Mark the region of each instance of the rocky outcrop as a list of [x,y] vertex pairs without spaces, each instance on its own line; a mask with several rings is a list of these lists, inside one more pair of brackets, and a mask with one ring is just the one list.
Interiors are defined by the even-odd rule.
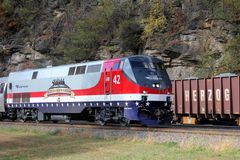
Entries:
[[211,19],[209,14],[195,1],[191,1],[185,0],[181,5],[180,9],[178,5],[178,10],[180,10],[183,16],[181,25],[177,27],[180,29],[173,31],[170,35],[169,33],[157,34],[148,40],[145,46],[144,53],[150,55],[154,55],[160,58],[164,61],[171,79],[179,79],[197,76],[196,72],[199,66],[198,65],[201,61],[201,57],[205,54],[209,54],[209,53],[218,55],[218,60],[214,62],[217,67],[219,61],[223,58],[225,50],[225,46],[228,41],[232,39],[236,35],[236,31],[239,25],[234,25],[230,22],[221,20]]
[[1,74],[4,76],[9,75],[7,74],[11,71],[19,71],[32,68],[36,68],[43,67],[47,66],[52,65],[52,60],[48,56],[36,51],[37,50],[32,49],[32,47],[28,45],[24,46],[8,46],[8,48],[5,46],[2,47],[2,54],[4,54],[4,58],[2,60],[2,65],[0,66]]

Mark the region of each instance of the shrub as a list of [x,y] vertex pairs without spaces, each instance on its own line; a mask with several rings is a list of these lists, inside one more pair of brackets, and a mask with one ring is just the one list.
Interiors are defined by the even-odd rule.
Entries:
[[212,53],[213,52],[207,52],[206,54],[202,55],[201,60],[198,67],[199,67],[198,72],[197,70],[196,76],[201,77],[210,77],[214,75],[218,74],[217,66],[216,62],[220,57],[220,55]]
[[165,27],[166,23],[166,17],[164,15],[164,9],[160,0],[150,0],[150,4],[149,15],[147,18],[145,28],[144,26],[143,37],[145,39],[151,36],[152,36],[155,31],[161,32]]
[[238,0],[201,0],[200,3],[202,7],[203,8],[209,11],[211,17],[215,19],[221,19],[231,21],[239,21],[240,11],[240,1]]
[[239,50],[240,52],[240,45],[239,47],[240,40],[240,36],[237,36],[228,42],[225,47],[225,52],[223,56],[209,52],[201,57],[201,61],[199,66],[199,70],[198,71],[197,76],[202,77],[206,77],[213,76],[218,74],[227,72],[232,73],[240,73],[240,58],[239,60],[240,55]]
[[91,18],[85,19],[77,22],[75,26],[75,30],[74,32],[65,34],[63,42],[59,45],[57,49],[58,51],[62,51],[64,55],[64,61],[69,63],[70,62],[77,62],[88,59],[92,59],[94,57],[95,53],[95,52],[99,46],[100,34],[104,27],[105,28],[106,23],[103,19],[99,19],[92,17]]
[[141,39],[142,29],[139,24],[135,20],[129,19],[131,20],[126,20],[121,23],[119,27],[119,36],[121,43],[120,45],[124,52],[125,51],[129,50],[135,53],[137,53],[141,47],[142,47],[143,43]]
[[64,56],[64,63],[66,63],[92,59],[95,57],[98,48],[103,42],[106,46],[109,43],[116,33],[118,28],[122,21],[129,18],[131,9],[130,0],[121,1],[117,0],[99,0],[98,6],[91,8],[90,12],[86,14],[86,18],[84,18],[76,22],[74,26],[74,32],[66,33],[57,48],[57,52],[62,52]]
[[14,1],[12,0],[3,0],[2,4],[0,5],[2,5],[5,10],[6,8],[6,11],[10,13],[14,11],[15,5]]
[[223,59],[220,65],[220,72],[227,72],[240,73],[240,58],[239,60],[240,54],[240,36],[237,37],[229,41],[226,45],[225,50],[225,54]]

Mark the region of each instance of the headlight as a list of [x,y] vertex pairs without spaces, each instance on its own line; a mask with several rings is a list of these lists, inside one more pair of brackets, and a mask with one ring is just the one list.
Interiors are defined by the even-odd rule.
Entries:
[[156,84],[156,87],[159,88],[160,86],[160,84]]
[[152,87],[155,88],[157,86],[154,84],[152,84]]

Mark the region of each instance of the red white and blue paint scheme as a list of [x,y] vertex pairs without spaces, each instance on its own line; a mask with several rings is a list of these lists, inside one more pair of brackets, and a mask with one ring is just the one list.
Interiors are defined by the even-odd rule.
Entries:
[[169,115],[170,111],[170,103],[171,83],[162,61],[154,57],[141,55],[127,57],[82,63],[36,69],[10,73],[8,78],[2,83],[3,89],[0,98],[4,99],[4,105],[0,106],[1,117],[10,118],[14,120],[19,119],[24,120],[39,120],[37,121],[50,120],[56,121],[62,119],[69,120],[87,118],[92,118],[97,121],[102,125],[109,121],[119,122],[123,125],[126,125],[133,121],[145,124],[159,122]]

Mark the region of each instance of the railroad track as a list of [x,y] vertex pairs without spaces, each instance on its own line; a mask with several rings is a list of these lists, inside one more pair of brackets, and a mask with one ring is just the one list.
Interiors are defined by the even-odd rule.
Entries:
[[71,124],[61,123],[56,124],[54,123],[50,123],[42,122],[44,123],[24,122],[26,123],[20,122],[13,122],[3,121],[1,122],[0,123],[0,127],[3,126],[13,126],[26,128],[27,127],[33,127],[36,129],[40,127],[47,128],[52,129],[50,128],[65,129],[74,129],[97,130],[101,131],[105,130],[107,131],[112,130],[116,131],[139,132],[170,133],[181,134],[187,134],[206,135],[210,135],[215,136],[213,135],[225,136],[236,137],[240,137],[240,127],[238,126],[224,126],[202,125],[196,125],[192,126],[186,125],[163,125],[155,127],[143,127],[139,125],[132,125],[129,127],[121,127],[120,125],[116,124],[111,124],[104,126],[100,126],[92,122],[74,122],[70,125]]

